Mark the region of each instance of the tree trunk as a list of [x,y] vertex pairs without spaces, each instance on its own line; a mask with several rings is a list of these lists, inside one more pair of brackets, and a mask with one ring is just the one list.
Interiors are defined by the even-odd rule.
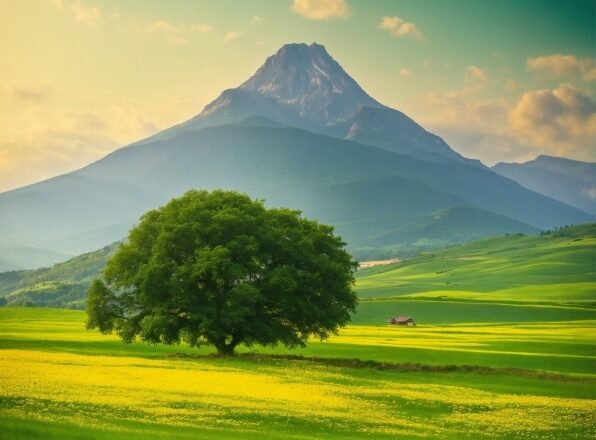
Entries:
[[226,345],[226,339],[224,338],[219,339],[212,343],[217,349],[219,355],[226,356],[230,356],[235,354],[235,347],[242,342],[242,337],[240,333],[234,332],[230,342]]
[[219,355],[226,356],[231,356],[235,354],[235,350],[236,344],[232,344],[232,343],[228,344],[223,343],[219,344],[215,344]]
[[231,356],[235,355],[234,350],[238,344],[238,343],[233,340],[228,344],[226,344],[225,341],[221,341],[214,344],[217,349],[217,353],[222,356]]

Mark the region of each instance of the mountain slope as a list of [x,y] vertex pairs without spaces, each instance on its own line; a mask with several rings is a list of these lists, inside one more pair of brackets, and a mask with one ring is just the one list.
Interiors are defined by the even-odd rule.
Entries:
[[424,129],[399,111],[385,107],[366,94],[322,46],[285,45],[239,88],[226,91],[195,118],[142,141],[127,146],[82,169],[0,195],[0,261],[4,258],[2,249],[39,248],[71,255],[96,249],[110,242],[121,239],[142,213],[192,188],[221,188],[241,190],[254,197],[265,198],[270,206],[286,206],[303,210],[306,215],[334,225],[354,250],[358,247],[405,245],[430,237],[442,243],[461,242],[488,233],[531,232],[556,226],[590,221],[592,216],[529,190],[474,161],[461,157],[439,138]]
[[[7,228],[0,230],[0,241],[24,246],[35,244],[40,236],[62,237],[61,249],[71,252],[84,252],[120,238],[142,213],[191,188],[225,188],[242,190],[255,197],[265,198],[270,205],[302,209],[306,215],[335,225],[352,246],[368,246],[372,237],[443,209],[459,206],[478,210],[475,199],[502,209],[510,186],[522,193],[521,201],[530,207],[540,197],[487,170],[458,164],[444,165],[421,161],[372,147],[289,127],[279,127],[254,120],[250,123],[206,128],[197,132],[183,131],[169,139],[124,148],[74,173],[0,195],[0,212]],[[478,175],[472,178],[493,180],[492,196],[462,190],[465,185],[458,181],[468,168]],[[512,222],[498,232],[530,232],[534,229],[523,221]],[[475,231],[462,227],[457,240],[445,236],[445,242],[455,242],[466,236],[476,237]],[[559,205],[545,198],[543,205],[558,213]],[[503,220],[493,212],[488,223],[497,227]],[[406,242],[424,237],[410,233]],[[28,221],[18,222],[24,212]],[[533,214],[534,221],[542,218],[540,214]]]
[[[289,125],[340,138],[357,140],[364,143],[426,160],[463,162],[480,166],[479,162],[463,158],[438,137],[428,132],[404,114],[385,106],[369,96],[343,68],[329,55],[324,46],[314,43],[310,45],[302,44],[286,44],[275,54],[269,57],[261,68],[250,78],[237,88],[226,90],[195,117],[175,127],[173,131],[194,130],[215,125],[235,123],[247,117],[257,115],[273,119]],[[172,130],[167,130],[156,136],[162,139],[172,135]]]
[[575,207],[596,216],[596,163],[582,162],[563,158],[540,155],[534,160],[519,164],[515,163],[499,163],[491,168],[496,172],[519,183],[525,187]]

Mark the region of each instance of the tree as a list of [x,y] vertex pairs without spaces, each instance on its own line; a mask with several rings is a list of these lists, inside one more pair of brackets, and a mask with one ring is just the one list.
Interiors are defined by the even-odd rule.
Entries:
[[232,354],[238,344],[284,345],[289,347],[304,346],[310,336],[326,338],[348,322],[357,303],[357,297],[352,288],[357,265],[345,250],[345,244],[340,237],[334,235],[332,227],[302,217],[299,211],[287,209],[267,209],[261,201],[253,200],[244,194],[217,190],[212,192],[191,190],[162,207],[145,213],[107,264],[102,279],[94,280],[88,292],[87,309],[88,315],[87,328],[97,328],[104,334],[115,331],[125,342],[132,342],[137,336],[149,343],[177,344],[183,341],[192,346],[207,344],[215,346],[220,354]]

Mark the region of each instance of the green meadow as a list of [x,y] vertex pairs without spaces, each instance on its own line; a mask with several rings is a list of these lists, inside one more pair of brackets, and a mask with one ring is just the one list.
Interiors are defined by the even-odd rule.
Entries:
[[[183,346],[154,346],[138,343],[124,344],[114,336],[84,330],[85,312],[72,310],[10,307],[0,308],[0,439],[148,439],[167,438],[190,439],[286,438],[307,439],[331,438],[528,439],[586,439],[596,435],[596,390],[595,235],[593,226],[566,229],[564,233],[532,237],[516,236],[497,237],[425,255],[393,265],[360,270],[356,279],[361,301],[352,323],[327,341],[312,341],[303,349],[241,347],[238,357],[216,357],[212,348],[193,349]],[[397,315],[411,315],[418,324],[412,327],[386,325],[387,318]]]

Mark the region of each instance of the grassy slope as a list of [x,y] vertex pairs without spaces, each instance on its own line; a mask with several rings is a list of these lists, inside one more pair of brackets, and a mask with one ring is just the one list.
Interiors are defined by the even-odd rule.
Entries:
[[546,235],[542,236],[514,236],[496,237],[449,249],[435,255],[427,255],[394,265],[364,270],[358,274],[358,290],[361,298],[415,297],[456,299],[493,300],[508,302],[548,302],[560,304],[577,304],[594,302],[596,251],[596,225],[592,224],[568,229],[565,236]]

